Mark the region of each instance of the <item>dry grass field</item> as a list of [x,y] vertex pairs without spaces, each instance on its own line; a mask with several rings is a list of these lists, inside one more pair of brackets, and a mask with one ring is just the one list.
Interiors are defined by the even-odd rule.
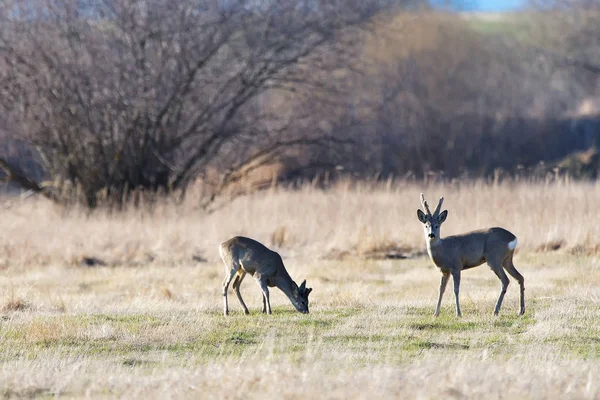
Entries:
[[[32,198],[0,208],[0,393],[2,397],[130,398],[520,398],[529,399],[600,398],[600,239],[597,210],[600,199],[600,186],[581,183],[421,185],[413,184],[376,185],[343,183],[322,192],[309,186],[297,191],[274,189],[234,200],[209,215],[193,207],[193,200],[178,206],[166,203],[122,213],[66,211]],[[442,236],[492,225],[505,226],[520,238],[514,264],[525,277],[527,313],[518,318],[518,285],[512,281],[499,317],[491,316],[501,283],[486,265],[464,273],[461,288],[462,319],[455,318],[452,291],[447,291],[440,318],[433,317],[440,275],[425,256],[422,228],[416,217],[420,190],[432,201],[443,194],[449,214]],[[280,252],[292,277],[313,287],[310,315],[298,314],[280,291],[272,290],[273,316],[262,315],[259,287],[247,278],[241,289],[252,315],[245,316],[232,292],[230,296],[231,316],[223,317],[220,288],[224,273],[216,248],[220,242],[236,234],[250,235]]]

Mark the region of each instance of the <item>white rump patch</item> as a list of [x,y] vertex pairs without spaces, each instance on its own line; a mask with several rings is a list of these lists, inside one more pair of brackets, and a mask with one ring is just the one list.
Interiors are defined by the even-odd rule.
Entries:
[[508,247],[510,250],[514,250],[516,247],[518,243],[518,241],[516,237],[514,240],[508,243]]

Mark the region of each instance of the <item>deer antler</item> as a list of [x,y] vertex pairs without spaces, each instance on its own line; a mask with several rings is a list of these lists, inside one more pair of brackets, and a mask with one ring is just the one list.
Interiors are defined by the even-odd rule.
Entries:
[[438,204],[434,212],[433,216],[436,217],[439,215],[444,198],[442,197],[441,196]]
[[421,203],[424,208],[427,212],[430,217],[432,215],[427,202],[424,197],[424,195],[422,192],[420,196],[421,198]]

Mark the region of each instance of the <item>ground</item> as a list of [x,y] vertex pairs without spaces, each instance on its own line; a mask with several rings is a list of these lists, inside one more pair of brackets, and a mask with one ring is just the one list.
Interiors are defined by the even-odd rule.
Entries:
[[[206,397],[223,398],[425,398],[600,398],[600,226],[597,222],[600,185],[565,180],[554,182],[394,183],[377,184],[342,182],[323,191],[311,185],[297,190],[275,188],[219,204],[210,214],[199,209],[191,191],[185,204],[166,202],[113,212],[63,209],[35,197],[0,202],[0,395],[5,397],[180,398]],[[421,191],[432,204],[443,194],[449,215],[442,228],[442,236],[493,226],[503,226],[520,238],[514,263],[525,278],[527,311],[524,317],[518,317],[518,284],[512,280],[499,317],[491,315],[502,285],[486,265],[464,272],[461,285],[462,319],[456,319],[452,290],[447,290],[440,318],[433,317],[441,275],[426,257],[423,229],[416,216]],[[251,236],[279,252],[296,283],[306,279],[311,292],[310,315],[299,314],[279,290],[272,289],[273,316],[262,315],[260,290],[250,277],[245,280],[241,290],[252,314],[246,316],[230,290],[230,317],[222,316],[221,284],[225,273],[217,251],[219,243],[235,235]]]
[[525,277],[527,309],[525,317],[518,317],[518,285],[513,280],[499,317],[491,315],[501,284],[486,265],[464,272],[461,289],[463,318],[455,318],[452,290],[447,292],[440,318],[432,317],[440,274],[424,256],[400,260],[309,260],[289,258],[288,269],[297,282],[305,278],[313,289],[310,315],[298,314],[281,292],[272,289],[273,315],[262,315],[259,287],[249,278],[241,288],[252,314],[245,317],[234,294],[230,293],[231,316],[223,317],[220,290],[224,268],[217,261],[184,266],[161,265],[120,267],[47,266],[5,270],[0,289],[6,300],[0,322],[0,391],[5,397],[62,396],[70,397],[187,398],[196,396],[222,398],[306,397],[349,398],[381,397],[470,398],[596,398],[600,397],[600,260],[596,257],[556,252],[538,253],[517,253],[515,264]]

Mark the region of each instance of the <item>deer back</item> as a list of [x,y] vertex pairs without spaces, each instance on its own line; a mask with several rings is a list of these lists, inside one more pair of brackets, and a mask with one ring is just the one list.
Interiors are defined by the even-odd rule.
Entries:
[[431,254],[433,260],[436,264],[451,265],[459,260],[462,267],[470,267],[479,265],[491,258],[498,258],[503,259],[505,254],[510,250],[509,244],[517,238],[511,232],[499,227],[473,231],[457,235],[449,236],[441,240],[441,246],[432,247]]
[[262,276],[274,279],[280,277],[289,278],[281,257],[278,253],[269,249],[258,241],[245,237],[237,236],[221,244],[220,250],[222,255],[240,264],[243,269],[251,275],[259,274]]

